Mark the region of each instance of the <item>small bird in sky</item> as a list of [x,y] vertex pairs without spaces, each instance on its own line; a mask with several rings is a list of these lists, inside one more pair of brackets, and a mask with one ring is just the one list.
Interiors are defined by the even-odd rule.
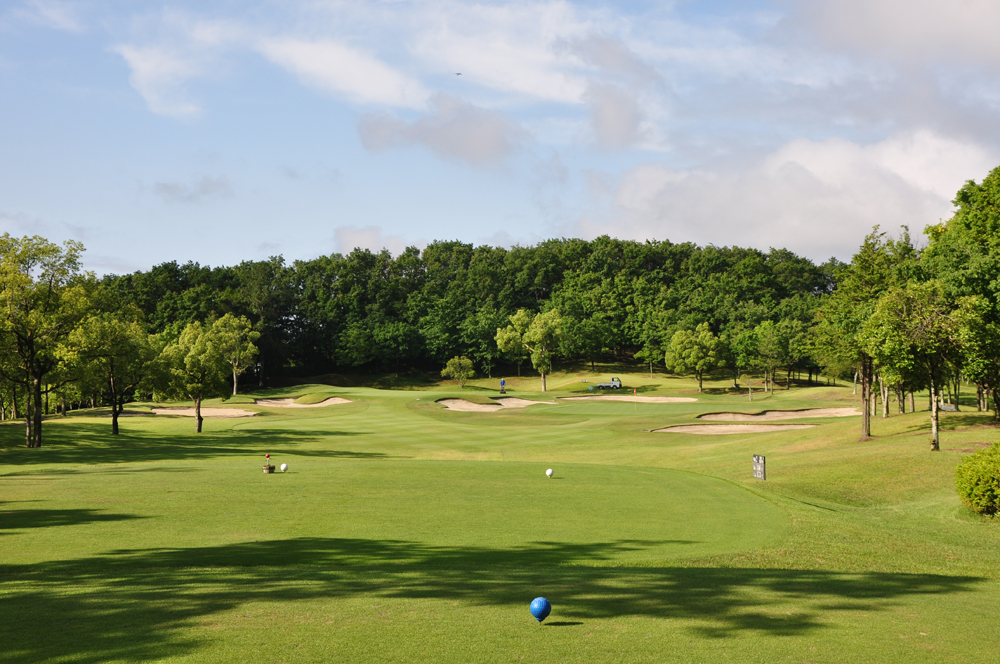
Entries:
[[456,76],[460,76],[463,74],[459,72],[456,72],[455,74]]

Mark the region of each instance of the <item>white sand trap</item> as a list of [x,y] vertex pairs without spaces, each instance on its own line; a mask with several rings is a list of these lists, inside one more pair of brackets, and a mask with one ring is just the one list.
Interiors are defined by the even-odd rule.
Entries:
[[257,405],[269,407],[290,408],[311,408],[322,407],[340,404],[351,403],[351,401],[340,397],[330,397],[320,402],[312,404],[303,404],[295,403],[295,398],[267,399],[259,399],[254,401]]
[[720,435],[746,433],[767,432],[813,428],[817,425],[779,425],[757,424],[724,424],[722,425],[682,425],[663,428],[654,430],[654,432],[679,433],[684,433],[704,435]]
[[464,399],[451,398],[447,399],[442,399],[436,402],[451,410],[466,412],[493,412],[504,408],[499,404],[485,404],[475,403]]
[[843,417],[861,415],[860,411],[852,407],[845,407],[841,408],[823,408],[799,410],[786,410],[766,411],[759,413],[742,413],[732,412],[710,413],[699,416],[701,420],[712,421],[745,422],[754,421],[771,421],[806,418]]
[[527,407],[531,405],[542,404],[547,404],[551,405],[556,402],[534,401],[513,397],[490,397],[505,408],[520,408]]
[[476,403],[463,399],[452,398],[439,400],[438,403],[452,410],[467,412],[494,412],[501,409],[512,408],[523,408],[531,405],[540,404],[551,404],[555,402],[534,401],[513,397],[492,397],[498,403],[490,404],[484,404]]
[[[228,418],[249,417],[257,414],[257,412],[234,408],[201,408],[201,414],[203,418]],[[190,417],[195,417],[195,409],[192,407],[172,407],[168,408],[155,408],[151,409],[154,414],[161,415],[174,415]]]
[[618,401],[648,403],[680,403],[697,402],[696,398],[675,397],[653,396],[619,395],[596,395],[592,396],[559,397],[560,399],[569,400],[587,400]]

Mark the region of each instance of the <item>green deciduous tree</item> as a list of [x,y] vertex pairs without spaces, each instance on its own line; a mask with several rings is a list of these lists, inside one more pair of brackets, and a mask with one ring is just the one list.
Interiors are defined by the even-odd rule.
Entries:
[[870,409],[871,392],[875,375],[875,363],[862,336],[862,329],[874,311],[880,297],[890,288],[905,283],[917,258],[906,228],[897,240],[890,240],[876,227],[865,239],[863,245],[847,267],[840,269],[841,280],[836,290],[824,303],[817,314],[820,320],[816,330],[828,338],[818,341],[821,346],[836,346],[840,358],[848,358],[857,369],[861,380],[862,422],[862,436],[871,436]]
[[177,340],[163,348],[159,359],[161,371],[158,376],[158,392],[168,398],[188,398],[195,402],[196,432],[201,433],[203,421],[201,407],[203,399],[214,397],[229,398],[227,379],[230,368],[229,364],[221,353],[212,329],[197,321],[185,327]]
[[472,360],[464,356],[457,356],[449,359],[445,367],[441,372],[441,377],[450,378],[459,383],[460,387],[464,389],[465,383],[475,375]]
[[698,381],[698,391],[701,392],[704,372],[718,367],[720,362],[719,339],[712,331],[708,323],[700,323],[695,330],[679,330],[674,333],[665,352],[665,363],[668,370],[678,374],[694,374]]
[[238,379],[240,374],[253,365],[254,359],[258,353],[258,349],[255,343],[261,336],[260,332],[253,330],[250,321],[244,316],[237,317],[230,314],[226,314],[212,325],[211,333],[218,351],[230,366],[232,371],[232,394],[236,396],[238,389]]
[[611,325],[606,321],[596,318],[586,318],[578,320],[564,318],[563,323],[565,343],[569,354],[579,356],[590,362],[592,372],[595,368],[595,360],[608,350],[608,339],[612,337]]
[[552,371],[553,356],[563,339],[563,322],[560,313],[555,309],[533,315],[523,308],[510,317],[511,324],[506,329],[498,329],[495,339],[501,351],[514,355],[526,349],[530,354],[533,367],[540,373],[542,381],[542,390],[546,391],[546,375]]
[[5,376],[8,380],[25,385],[30,395],[26,435],[28,447],[41,447],[42,441],[43,391],[69,378],[64,374],[59,381],[49,379],[63,362],[62,347],[77,325],[89,311],[89,293],[93,290],[93,276],[81,272],[80,258],[83,248],[79,242],[69,241],[60,246],[39,237],[15,238],[5,233],[0,239],[0,344],[13,361],[2,363],[11,373]]
[[930,390],[931,410],[931,450],[939,450],[938,396],[948,364],[948,357],[957,351],[958,327],[950,309],[942,294],[940,282],[925,282],[892,288],[880,298],[874,310],[859,332],[858,338],[864,349],[879,365],[883,365],[899,373],[915,368],[925,375]]
[[138,311],[131,308],[120,312],[101,312],[90,315],[70,335],[66,356],[69,363],[78,367],[77,377],[85,381],[88,377],[107,391],[112,403],[112,433],[116,436],[119,432],[118,420],[126,402],[136,388],[148,377],[156,352],[147,333],[138,321]]

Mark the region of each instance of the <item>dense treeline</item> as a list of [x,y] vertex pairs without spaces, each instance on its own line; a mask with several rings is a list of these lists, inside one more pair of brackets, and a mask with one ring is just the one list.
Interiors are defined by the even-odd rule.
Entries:
[[260,334],[261,378],[283,374],[306,376],[341,371],[394,372],[407,369],[439,369],[451,356],[468,356],[480,372],[489,375],[498,364],[517,364],[517,357],[504,357],[496,344],[495,335],[519,309],[539,312],[555,308],[562,314],[565,330],[559,356],[564,359],[630,359],[637,354],[659,364],[663,340],[676,330],[708,322],[716,334],[758,326],[762,321],[794,319],[808,326],[821,296],[834,290],[837,261],[818,266],[788,251],[706,247],[666,242],[631,242],[602,237],[590,242],[575,239],[547,241],[532,247],[499,248],[438,241],[420,251],[413,247],[394,257],[386,251],[357,250],[286,265],[281,258],[213,269],[193,264],[165,263],[145,272],[104,278],[105,285],[143,312],[152,332],[164,332],[196,320],[206,320],[229,313],[247,316]]
[[544,379],[556,362],[630,362],[695,377],[700,391],[705,373],[726,370],[739,390],[790,384],[793,371],[855,378],[863,404],[862,434],[871,435],[871,416],[888,417],[893,397],[901,414],[924,389],[930,397],[932,449],[938,449],[938,411],[942,401],[957,409],[963,381],[976,385],[978,409],[995,408],[1000,379],[1000,167],[979,184],[969,181],[958,193],[954,218],[926,229],[927,248],[916,247],[906,228],[894,239],[875,228],[848,265],[833,259],[819,266],[784,249],[762,250],[660,242],[562,239],[509,249],[442,241],[392,254],[360,250],[286,264],[281,257],[218,268],[168,262],[145,272],[97,278],[81,270],[79,242],[57,246],[41,238],[0,236],[0,418],[25,417],[27,445],[40,446],[42,419],[53,396],[60,410],[86,403],[112,406],[112,431],[126,402],[135,398],[186,398],[195,402],[199,432],[201,399],[237,393],[241,375],[260,386],[279,376],[309,377],[334,372],[443,371],[463,384],[472,372],[519,371],[529,365]]

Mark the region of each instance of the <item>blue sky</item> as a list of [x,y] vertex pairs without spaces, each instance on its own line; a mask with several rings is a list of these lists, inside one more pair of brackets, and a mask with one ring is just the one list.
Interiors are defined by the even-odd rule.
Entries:
[[439,238],[509,246],[554,237],[615,237],[788,248],[816,259],[849,258],[871,226],[921,228],[951,214],[950,198],[966,179],[980,179],[1000,162],[1000,39],[1000,5],[982,0],[949,3],[926,0],[783,0],[772,2],[338,2],[117,2],[81,0],[15,0],[0,4],[0,227],[6,232],[84,241],[90,270],[122,273],[172,259],[218,265],[281,254],[291,261],[360,247],[399,249]]

